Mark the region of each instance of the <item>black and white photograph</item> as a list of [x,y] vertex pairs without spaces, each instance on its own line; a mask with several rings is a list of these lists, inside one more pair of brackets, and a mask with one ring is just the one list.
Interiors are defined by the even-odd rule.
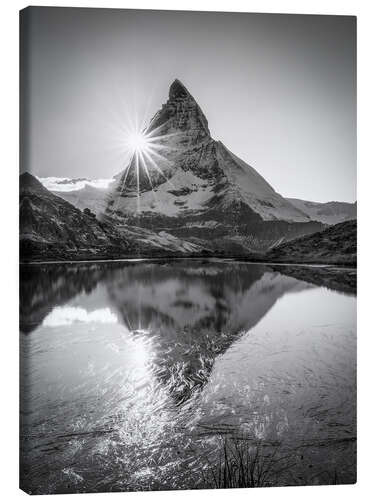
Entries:
[[90,8],[28,7],[20,11],[20,171],[19,179],[20,311],[20,488],[30,494],[121,492],[355,484],[357,479],[357,271],[356,16],[340,15],[275,14]]

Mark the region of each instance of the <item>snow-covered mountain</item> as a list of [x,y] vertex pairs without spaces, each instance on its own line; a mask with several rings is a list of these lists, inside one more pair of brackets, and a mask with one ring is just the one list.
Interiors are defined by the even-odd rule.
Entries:
[[105,211],[107,204],[108,188],[98,188],[88,184],[77,190],[63,191],[51,191],[55,194],[59,196],[81,210],[88,208],[97,215],[99,215]]
[[88,208],[97,215],[101,214],[105,211],[107,204],[107,197],[111,185],[115,182],[116,178],[102,179],[72,178],[46,177],[37,178],[46,189],[62,198],[81,210]]
[[[88,208],[97,215],[104,213],[107,207],[109,195],[118,175],[112,178],[104,179],[70,178],[48,177],[39,177],[38,179],[48,190],[64,199],[81,210]],[[349,220],[353,220],[357,218],[357,202],[353,203],[333,201],[329,202],[316,202],[292,198],[286,198],[289,202],[313,221],[317,221],[328,225],[332,225]],[[180,207],[175,205],[170,201],[175,201],[167,191],[164,200],[162,197],[162,189],[159,189],[158,207],[155,206],[155,197],[150,206],[150,210],[155,212],[158,208],[162,212],[176,215]],[[189,181],[187,173],[184,180],[181,175],[177,185],[179,189],[184,191],[186,196],[190,193],[186,185]],[[189,204],[193,204],[196,200],[196,196],[190,196]],[[212,225],[208,223],[202,223],[202,227],[211,227]],[[190,179],[194,177],[190,175]]]
[[176,79],[170,87],[168,100],[151,120],[149,126],[143,132],[147,145],[136,152],[123,172],[110,179],[74,179],[50,177],[38,178],[44,187],[82,211],[87,208],[97,216],[98,220],[112,227],[142,247],[173,254],[177,252],[187,255],[200,253],[233,256],[265,251],[287,241],[319,231],[327,224],[332,224],[355,217],[356,204],[336,203],[321,204],[283,197],[253,168],[229,151],[222,142],[214,140],[211,136],[206,118],[198,104],[183,84]]
[[222,144],[211,137],[207,120],[198,104],[182,83],[176,79],[170,87],[168,100],[153,118],[144,133],[150,142],[150,150],[142,155],[135,154],[130,163],[112,186],[105,215],[118,224],[135,225],[148,228],[157,232],[162,231],[185,238],[203,240],[213,248],[225,248],[225,252],[234,247],[243,252],[264,250],[279,242],[319,230],[322,224],[310,221],[310,217],[274,190],[270,184],[253,168],[237,157]]
[[[273,189],[257,171],[234,155],[222,143],[212,139],[206,118],[196,101],[179,80],[175,80],[169,89],[169,99],[159,112],[155,115],[144,135],[154,137],[159,150],[155,165],[147,157],[144,162],[137,161],[135,157],[119,178],[112,198],[113,204],[109,206],[109,211],[115,206],[116,213],[133,214],[137,212],[162,214],[171,217],[185,216],[189,212],[206,211],[213,207],[227,209],[242,202],[263,220],[281,220],[291,222],[309,222],[309,217]],[[137,175],[139,169],[140,195],[138,200]]]
[[[88,208],[97,215],[104,213],[107,207],[108,201],[108,197],[111,192],[111,188],[116,181],[115,177],[108,179],[68,178],[48,177],[40,177],[38,179],[48,190],[64,199],[81,210]],[[289,202],[313,221],[317,221],[328,225],[332,225],[349,220],[357,219],[357,202],[353,203],[333,201],[331,202],[316,202],[291,198],[286,198]],[[160,196],[158,203],[159,207],[155,207],[155,203],[151,203],[150,209],[154,211],[158,208],[167,213],[173,213],[177,214],[179,206],[170,203],[172,201],[169,192],[163,201],[161,196],[162,190],[159,190]],[[187,196],[188,190],[183,183],[179,181],[178,185],[181,190],[185,190]],[[202,223],[202,227],[210,227],[210,223]],[[192,205],[195,200],[192,196],[189,201]]]

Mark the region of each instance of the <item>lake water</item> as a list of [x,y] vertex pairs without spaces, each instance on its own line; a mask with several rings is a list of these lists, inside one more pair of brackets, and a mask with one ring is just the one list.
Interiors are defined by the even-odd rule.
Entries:
[[352,271],[312,267],[275,266],[227,261],[176,260],[161,262],[145,261],[133,262],[29,265],[21,267],[21,484],[24,490],[34,493],[120,491],[218,487],[227,485],[229,468],[236,475],[245,456],[254,486],[353,483],[356,479],[356,298]]

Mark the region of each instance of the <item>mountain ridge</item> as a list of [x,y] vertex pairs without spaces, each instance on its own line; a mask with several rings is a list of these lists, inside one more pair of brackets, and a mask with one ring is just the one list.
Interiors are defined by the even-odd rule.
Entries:
[[[115,182],[115,177],[109,179],[91,180],[87,178],[73,178],[69,179],[65,178],[46,177],[37,179],[51,192],[64,199],[81,210],[88,208],[98,215],[104,212],[106,207],[106,198],[108,197],[110,184]],[[318,202],[289,197],[288,200],[307,215],[313,220],[329,225],[333,225],[346,220],[353,220],[357,218],[357,202],[352,203],[338,201]],[[98,182],[105,183],[106,186],[98,187]],[[77,184],[81,184],[85,183],[83,187],[76,188]],[[60,187],[60,184],[64,186],[63,191]],[[318,210],[320,213],[315,214]],[[320,212],[322,210],[326,213]]]
[[320,231],[326,226],[326,220],[341,217],[338,206],[333,210],[310,203],[310,212],[321,211],[322,220],[314,220],[302,209],[308,202],[282,197],[257,171],[234,154],[221,142],[211,137],[207,119],[192,95],[179,80],[175,80],[170,87],[167,100],[156,113],[143,133],[141,142],[147,145],[135,150],[126,168],[108,182],[104,179],[92,181],[82,177],[75,181],[70,179],[44,178],[45,184],[57,187],[53,194],[30,174],[21,176],[20,203],[21,227],[21,241],[24,252],[41,257],[51,257],[55,248],[56,257],[78,259],[82,256],[112,258],[133,256],[154,257],[191,256],[250,257],[270,250],[296,238]]
[[357,202],[352,203],[346,202],[331,201],[327,202],[316,202],[298,199],[296,198],[287,198],[292,204],[305,213],[310,216],[311,219],[327,224],[332,225],[349,220],[357,219]]

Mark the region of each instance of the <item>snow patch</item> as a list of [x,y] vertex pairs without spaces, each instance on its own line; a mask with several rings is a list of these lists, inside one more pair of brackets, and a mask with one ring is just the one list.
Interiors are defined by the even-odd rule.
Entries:
[[[208,185],[207,181],[196,176],[191,172],[178,169],[174,175],[166,182],[158,186],[153,190],[142,192],[138,198],[136,191],[132,196],[116,198],[113,205],[113,210],[121,210],[129,213],[146,212],[150,212],[159,213],[168,216],[177,216],[182,212],[186,210],[198,210],[203,208],[205,203],[212,198],[214,194],[211,186]],[[175,193],[184,189],[186,190],[186,194],[182,194],[176,195]]]

